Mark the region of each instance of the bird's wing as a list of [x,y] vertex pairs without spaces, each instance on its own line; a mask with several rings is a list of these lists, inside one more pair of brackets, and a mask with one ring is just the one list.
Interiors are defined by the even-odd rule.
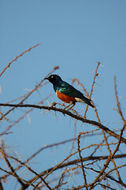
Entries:
[[72,86],[66,82],[62,81],[62,84],[61,82],[59,89],[58,87],[58,91],[68,96],[73,97],[83,98],[83,94]]

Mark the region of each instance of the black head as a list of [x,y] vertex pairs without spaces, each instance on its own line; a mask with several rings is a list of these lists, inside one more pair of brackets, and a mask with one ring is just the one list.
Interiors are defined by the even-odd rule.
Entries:
[[50,81],[48,82],[51,82],[53,84],[57,83],[61,81],[62,81],[61,77],[57,75],[53,74],[54,75],[49,75],[51,76],[44,78]]

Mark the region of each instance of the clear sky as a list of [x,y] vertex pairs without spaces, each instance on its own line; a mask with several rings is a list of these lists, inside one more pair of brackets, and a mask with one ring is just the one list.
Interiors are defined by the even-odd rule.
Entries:
[[[114,128],[119,128],[120,121],[118,115],[113,109],[115,105],[114,86],[113,79],[116,74],[119,96],[124,113],[126,110],[126,89],[125,85],[126,61],[126,0],[49,0],[23,0],[19,1],[15,0],[0,0],[0,73],[10,61],[26,49],[40,42],[40,46],[34,49],[20,58],[15,62],[11,66],[4,74],[1,78],[0,83],[1,91],[0,96],[1,102],[7,102],[22,95],[35,86],[55,65],[59,65],[60,69],[55,72],[70,84],[73,78],[78,78],[84,85],[89,92],[90,90],[95,70],[98,60],[102,64],[99,69],[99,75],[96,82],[92,98],[96,104],[103,124],[109,125]],[[36,110],[31,113],[28,118],[26,118],[13,128],[13,133],[5,138],[7,142],[13,151],[17,151],[25,159],[38,149],[44,145],[54,143],[65,139],[72,138],[74,133],[73,121],[57,113],[57,117],[52,113]],[[32,96],[26,103],[36,103],[51,93],[52,95],[45,104],[51,104],[53,101],[60,102],[56,97],[51,84],[48,84]],[[8,116],[12,122],[24,113],[20,108],[15,114]],[[51,165],[56,163],[58,159],[62,160],[64,158],[54,152]],[[84,111],[85,105],[76,105],[76,109]],[[91,119],[94,117],[92,110],[89,110],[88,118]],[[78,122],[78,130],[81,131],[82,127]],[[40,160],[36,161],[39,167]],[[46,160],[48,155],[44,154]],[[42,168],[46,168],[45,164]]]

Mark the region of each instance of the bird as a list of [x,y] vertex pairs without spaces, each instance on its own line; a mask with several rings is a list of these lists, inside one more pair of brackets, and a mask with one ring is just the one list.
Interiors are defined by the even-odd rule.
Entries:
[[68,103],[70,104],[66,107],[69,107],[69,105],[72,105],[71,108],[75,105],[76,102],[81,102],[86,104],[93,108],[94,108],[94,104],[93,106],[91,99],[89,99],[86,97],[78,90],[68,83],[62,80],[61,77],[55,74],[53,74],[49,75],[50,76],[44,78],[44,79],[49,81],[49,82],[53,84],[53,87],[56,93],[57,97],[61,100],[66,103]]

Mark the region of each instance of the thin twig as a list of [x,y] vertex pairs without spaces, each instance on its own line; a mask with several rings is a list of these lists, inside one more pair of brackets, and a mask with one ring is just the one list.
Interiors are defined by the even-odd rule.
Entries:
[[22,52],[22,53],[17,56],[10,62],[8,64],[3,70],[0,74],[0,78],[2,76],[5,71],[9,68],[11,64],[17,60],[18,58],[22,56],[26,53],[30,51],[34,48],[35,48],[40,45],[39,43],[35,45]]
[[115,96],[118,110],[118,114],[119,113],[121,118],[124,123],[126,122],[126,121],[123,115],[120,104],[117,92],[116,78],[115,76],[114,78],[114,82]]
[[[97,66],[95,71],[95,75],[94,76],[92,85],[89,97],[91,100],[91,98],[93,91],[94,86],[96,78],[98,75],[98,73],[97,72],[99,67],[101,63],[99,62],[98,61]],[[86,118],[86,114],[88,109],[88,105],[86,105],[85,113],[84,114],[84,118]]]
[[88,190],[87,183],[86,175],[83,163],[83,161],[80,148],[80,138],[82,134],[85,134],[82,132],[80,133],[79,134],[77,139],[78,151],[79,155],[81,164],[81,167],[82,171],[85,184],[86,190]]

